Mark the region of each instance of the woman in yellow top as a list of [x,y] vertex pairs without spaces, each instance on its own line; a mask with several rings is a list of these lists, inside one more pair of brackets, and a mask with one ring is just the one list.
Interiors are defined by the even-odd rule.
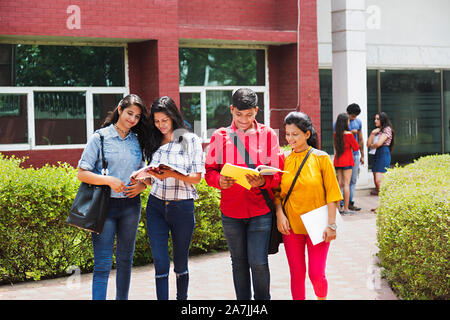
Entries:
[[[286,132],[286,139],[293,150],[285,160],[284,170],[288,172],[283,174],[279,189],[275,193],[275,201],[277,213],[277,223],[278,229],[283,235],[283,240],[291,275],[291,292],[294,300],[305,300],[305,277],[306,273],[305,252],[305,245],[308,250],[308,271],[316,296],[320,299],[325,299],[327,295],[328,285],[325,274],[326,260],[330,242],[336,238],[336,210],[337,202],[343,199],[332,163],[328,154],[322,151],[314,149],[307,159],[284,208],[284,213],[282,206],[296,174],[302,162],[310,149],[317,147],[317,134],[308,115],[300,112],[290,112],[284,120]],[[313,245],[301,220],[300,215],[326,205],[328,208],[328,226],[324,231],[324,241],[318,244]]]

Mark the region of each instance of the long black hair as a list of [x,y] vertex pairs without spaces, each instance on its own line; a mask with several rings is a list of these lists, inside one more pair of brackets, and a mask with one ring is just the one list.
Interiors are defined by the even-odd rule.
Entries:
[[154,125],[154,115],[158,112],[162,112],[172,119],[172,129],[173,131],[177,130],[178,136],[178,140],[180,143],[183,139],[183,134],[188,131],[180,111],[176,105],[173,99],[167,96],[162,97],[158,98],[152,103],[150,110],[150,114],[148,120],[148,129],[147,138],[145,143],[144,154],[145,159],[149,162],[151,161],[153,153],[160,147],[163,139],[163,135],[159,129]]
[[349,120],[349,115],[346,113],[342,113],[340,114],[339,114],[336,121],[335,132],[334,141],[334,145],[336,152],[336,157],[340,157],[344,152],[345,147],[344,142],[344,132],[346,131],[350,131],[348,124]]
[[309,116],[303,112],[299,112],[293,111],[286,116],[284,120],[284,126],[288,124],[295,124],[299,129],[305,133],[310,130],[310,136],[307,140],[307,144],[312,147],[318,149],[318,136],[316,131]]
[[140,97],[134,94],[129,94],[120,100],[117,107],[112,111],[108,112],[108,114],[104,122],[100,127],[103,128],[108,126],[117,122],[119,118],[119,107],[122,112],[127,108],[133,105],[138,106],[141,110],[141,115],[140,119],[136,125],[131,128],[131,131],[137,134],[137,136],[141,149],[144,150],[145,141],[146,141],[147,128],[147,124],[148,114],[147,109],[144,103]]
[[383,132],[384,129],[390,126],[392,134],[392,138],[391,142],[389,146],[391,153],[394,145],[394,135],[395,135],[393,127],[389,118],[385,112],[380,112],[380,113],[375,114],[379,116],[380,124],[380,132]]

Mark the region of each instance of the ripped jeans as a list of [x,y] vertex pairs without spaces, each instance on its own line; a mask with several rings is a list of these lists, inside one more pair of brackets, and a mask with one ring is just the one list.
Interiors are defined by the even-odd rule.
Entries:
[[188,293],[189,276],[188,267],[188,258],[190,245],[195,226],[194,207],[194,203],[193,199],[173,201],[165,201],[150,195],[147,204],[146,212],[147,214],[147,227],[149,238],[155,269],[155,276],[157,300],[168,300],[169,296],[169,281],[170,261],[168,244],[170,231],[172,237],[174,270],[176,276],[177,296],[177,300],[186,300]]

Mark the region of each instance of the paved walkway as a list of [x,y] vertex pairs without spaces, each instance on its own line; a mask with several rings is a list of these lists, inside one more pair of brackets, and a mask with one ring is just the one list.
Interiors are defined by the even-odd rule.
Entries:
[[[353,216],[344,216],[344,228],[338,235],[338,239],[332,242],[328,255],[327,266],[327,277],[329,285],[328,300],[386,300],[397,299],[384,280],[380,278],[380,270],[377,265],[376,228],[376,215],[369,210],[378,205],[378,196],[369,196],[367,191],[357,191],[356,205],[363,207],[361,211]],[[232,277],[230,257],[228,252],[217,253],[191,257],[189,262],[190,276],[189,299],[194,300],[235,300]],[[0,300],[11,300],[15,299],[28,300],[91,300],[91,288],[92,274],[79,275],[75,274],[70,277],[9,285],[0,286]],[[278,254],[269,256],[269,263],[271,271],[271,295],[274,300],[291,300],[289,270],[283,246]],[[153,264],[145,266],[133,268],[129,299],[138,300],[152,300],[156,299]],[[115,270],[110,275],[108,290],[108,299],[115,299]],[[315,296],[310,282],[307,277],[306,286],[306,300],[314,300]],[[170,276],[170,298],[175,300],[175,276],[173,271]]]

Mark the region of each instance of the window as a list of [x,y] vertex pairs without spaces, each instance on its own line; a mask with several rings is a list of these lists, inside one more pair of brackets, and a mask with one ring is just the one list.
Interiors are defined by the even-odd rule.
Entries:
[[0,144],[14,144],[27,143],[28,141],[27,126],[27,96],[24,94],[0,94]]
[[0,44],[0,86],[4,86],[11,85],[14,81],[13,74],[14,76],[14,66],[13,62],[14,46],[5,44]]
[[183,116],[184,120],[190,129],[199,136],[201,136],[201,110],[200,93],[180,93],[180,110]]
[[94,130],[99,129],[108,115],[108,113],[113,111],[118,105],[123,96],[122,94],[93,94],[94,122]]
[[28,86],[32,87],[41,86],[55,86],[59,87],[68,86],[86,87],[91,86],[103,87],[120,86],[124,86],[124,52],[123,47],[103,47],[81,46],[57,46],[35,45],[19,45],[12,45],[12,50],[15,64],[13,82],[8,85],[13,86]]
[[265,85],[265,54],[264,50],[243,49],[226,49],[204,48],[180,48],[179,52],[180,60],[180,86],[238,86],[242,85],[253,86],[261,86]]
[[240,87],[249,87],[257,93],[259,110],[256,118],[257,122],[269,124],[268,99],[268,89],[266,85],[266,49],[229,49],[207,48],[180,48],[179,52],[180,60],[180,91],[181,111],[186,122],[188,122],[194,132],[203,138],[205,142],[209,140],[213,132],[218,128],[230,125],[231,121],[230,107],[233,92]]
[[85,92],[34,92],[35,137],[36,139],[36,145],[48,145],[81,144],[86,143],[86,96]]
[[101,126],[108,112],[114,109],[122,97],[129,92],[125,84],[125,47],[70,46],[12,44],[0,44],[0,135],[0,150],[9,150],[57,147],[57,146],[78,148],[85,144],[92,133]]

